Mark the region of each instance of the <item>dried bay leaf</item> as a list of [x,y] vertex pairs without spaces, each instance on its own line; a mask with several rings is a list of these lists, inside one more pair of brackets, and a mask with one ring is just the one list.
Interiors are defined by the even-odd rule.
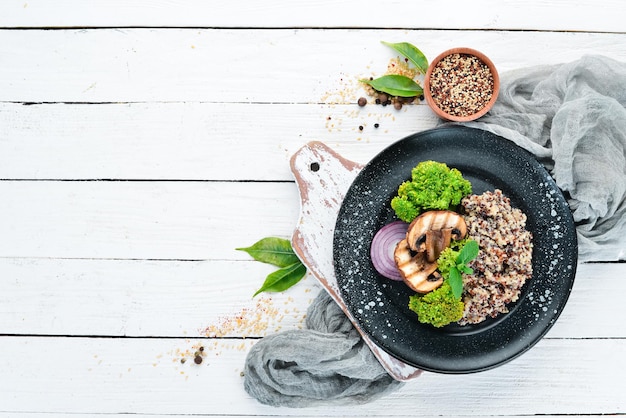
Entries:
[[267,237],[258,241],[250,247],[240,248],[236,248],[236,250],[247,252],[251,256],[257,261],[258,261],[270,264],[280,267],[285,267],[300,261],[299,259],[293,250],[289,240],[275,237]]
[[425,74],[428,68],[428,61],[424,54],[416,47],[411,44],[406,42],[396,43],[392,43],[380,41],[385,45],[390,47],[396,51],[404,56],[411,61],[422,74]]
[[306,268],[299,260],[298,262],[280,269],[274,272],[269,274],[260,289],[259,289],[254,293],[253,297],[263,292],[280,292],[288,289],[300,281],[306,275]]
[[366,83],[376,90],[390,94],[393,96],[404,97],[414,97],[422,95],[423,91],[422,87],[410,78],[402,75],[388,74],[372,80],[364,79],[359,81]]
[[306,267],[294,252],[290,241],[285,239],[274,237],[265,237],[249,247],[235,248],[238,250],[248,253],[254,260],[281,267],[267,276],[262,286],[254,293],[253,297],[263,292],[280,292],[288,289],[300,281],[305,275],[307,271]]

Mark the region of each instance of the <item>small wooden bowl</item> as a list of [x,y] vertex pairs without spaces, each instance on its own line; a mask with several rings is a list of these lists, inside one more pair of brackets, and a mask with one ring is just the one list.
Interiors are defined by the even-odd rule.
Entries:
[[[425,75],[424,88],[424,95],[427,102],[431,108],[440,118],[451,121],[462,122],[474,120],[479,118],[487,113],[493,106],[497,98],[500,87],[499,75],[492,61],[482,53],[474,49],[461,47],[447,50],[440,54],[431,62]],[[461,113],[445,108],[440,107],[441,99],[436,96],[440,93],[431,91],[431,77],[433,77],[433,72],[438,66],[443,59],[454,54],[461,54],[461,56],[472,56],[476,58],[486,65],[492,75],[493,81],[492,95],[488,102],[475,110],[475,112],[469,113],[471,109]],[[452,100],[459,106],[471,107],[467,100]],[[447,79],[453,76],[446,75]],[[434,77],[438,77],[437,72]]]

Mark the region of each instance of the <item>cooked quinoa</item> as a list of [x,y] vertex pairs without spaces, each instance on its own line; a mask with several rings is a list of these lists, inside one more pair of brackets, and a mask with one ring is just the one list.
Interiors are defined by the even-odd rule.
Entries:
[[468,227],[468,236],[478,242],[480,249],[479,255],[468,265],[475,270],[473,274],[464,276],[464,295],[465,309],[464,316],[458,323],[462,325],[479,323],[489,317],[508,312],[507,304],[516,301],[526,280],[532,276],[532,234],[526,230],[526,215],[520,210],[511,206],[510,199],[502,194],[497,188],[494,192],[486,192],[481,195],[472,195],[463,199],[461,203],[465,210],[464,218]]

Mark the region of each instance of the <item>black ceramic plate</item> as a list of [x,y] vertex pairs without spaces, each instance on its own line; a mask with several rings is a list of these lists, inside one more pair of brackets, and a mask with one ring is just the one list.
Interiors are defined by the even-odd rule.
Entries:
[[[383,349],[399,359],[420,369],[445,373],[468,373],[490,369],[515,358],[530,348],[546,334],[564,308],[574,281],[577,262],[577,241],[575,227],[567,202],[549,174],[529,153],[503,138],[485,131],[458,126],[447,126],[415,134],[393,144],[376,156],[358,175],[349,189],[339,211],[334,238],[334,259],[336,275],[341,293],[348,308],[364,331]],[[475,194],[498,188],[510,198],[513,206],[521,209],[527,216],[527,228],[533,233],[533,276],[524,286],[519,300],[509,306],[510,312],[476,325],[461,326],[454,324],[439,328],[419,323],[416,315],[407,308],[409,297],[413,293],[404,283],[391,281],[378,274],[373,267],[369,255],[372,238],[378,229],[396,219],[389,203],[402,182],[409,179],[412,167],[425,160],[440,161],[460,170],[471,183]]]

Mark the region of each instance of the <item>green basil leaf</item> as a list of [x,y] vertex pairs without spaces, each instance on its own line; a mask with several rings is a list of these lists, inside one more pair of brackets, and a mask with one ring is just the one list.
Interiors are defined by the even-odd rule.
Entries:
[[452,267],[449,273],[448,282],[456,299],[460,299],[462,294],[463,288],[463,283],[461,274],[456,267]]
[[261,288],[254,293],[253,297],[263,292],[281,292],[291,287],[300,281],[306,275],[306,267],[299,261],[291,265],[282,268],[268,275]]
[[371,80],[365,79],[361,81],[371,86],[376,90],[390,94],[393,96],[406,97],[414,97],[423,94],[423,90],[422,87],[410,78],[402,75],[390,74]]
[[469,240],[463,247],[460,251],[457,260],[457,264],[466,264],[477,256],[479,251],[479,247],[477,242],[473,240]]
[[273,237],[268,237],[260,240],[251,246],[244,248],[236,248],[236,250],[245,251],[257,261],[266,263],[281,267],[289,266],[301,261],[293,251],[290,241],[285,239]]
[[424,54],[416,47],[411,44],[406,42],[398,43],[391,43],[382,41],[383,44],[388,46],[392,48],[410,60],[422,74],[425,74],[428,68],[428,61]]
[[465,265],[461,265],[463,266],[459,269],[465,274],[467,274],[469,275],[474,273],[474,270],[471,268]]

